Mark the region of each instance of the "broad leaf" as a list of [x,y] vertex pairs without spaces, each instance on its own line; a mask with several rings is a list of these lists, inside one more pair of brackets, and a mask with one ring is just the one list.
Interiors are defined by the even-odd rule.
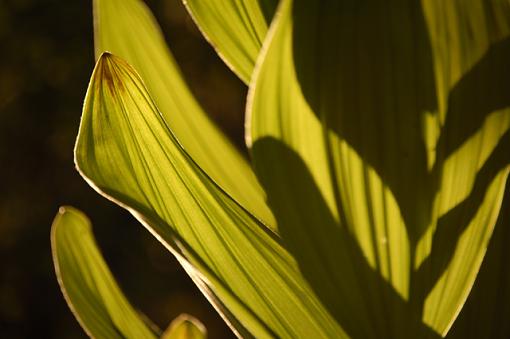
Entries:
[[76,164],[84,177],[97,191],[130,211],[170,250],[174,253],[199,287],[241,336],[251,334],[256,337],[343,337],[343,332],[319,302],[299,272],[292,258],[273,234],[222,190],[206,175],[183,149],[171,131],[164,115],[160,114],[144,86],[141,79],[127,63],[109,54],[103,54],[96,65],[87,94],[75,154]]
[[510,13],[508,3],[499,1],[424,1],[394,0],[389,2],[369,1],[284,1],[276,15],[280,17],[269,32],[250,87],[247,120],[247,141],[251,146],[255,168],[276,218],[280,235],[296,258],[301,270],[323,302],[347,333],[354,337],[432,337],[446,334],[468,295],[485,253],[500,207],[509,166],[510,86]]
[[52,245],[53,259],[58,280],[63,293],[68,304],[80,324],[88,335],[95,338],[157,338],[153,328],[149,328],[128,302],[119,287],[103,259],[94,239],[89,221],[83,213],[71,207],[61,207],[52,225]]
[[165,119],[189,154],[209,176],[246,208],[274,228],[274,220],[264,201],[264,195],[247,162],[208,118],[190,92],[170,51],[166,45],[157,23],[148,9],[140,0],[94,0],[95,44],[97,58],[104,51],[108,51],[125,59],[139,72],[152,97]]
[[247,84],[250,80],[254,65],[267,31],[268,24],[271,20],[277,3],[277,0],[238,0],[234,1],[216,0],[203,1],[199,0],[183,0],[183,1],[194,20],[204,35],[216,50],[219,56],[223,58],[226,64]]
[[202,323],[195,318],[185,314],[183,314],[178,317],[172,321],[168,328],[161,337],[161,339],[206,339],[207,337],[206,330]]

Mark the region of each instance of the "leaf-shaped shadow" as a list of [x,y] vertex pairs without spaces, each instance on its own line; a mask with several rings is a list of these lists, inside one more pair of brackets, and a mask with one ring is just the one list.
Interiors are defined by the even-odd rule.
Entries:
[[509,156],[510,152],[510,132],[507,131],[493,151],[491,155],[478,172],[470,195],[460,203],[439,218],[438,223],[437,230],[434,235],[434,240],[432,246],[432,254],[438,253],[442,255],[431,255],[423,262],[415,273],[415,281],[419,281],[421,287],[414,290],[414,297],[418,300],[424,300],[439,278],[447,268],[451,260],[460,236],[464,231],[477,212],[485,197],[489,186],[494,179],[510,162]]
[[[416,243],[430,222],[432,199],[437,189],[437,182],[427,169],[427,148],[421,130],[424,112],[434,112],[438,110],[431,48],[423,12],[418,0],[395,0],[390,3],[371,0],[362,1],[326,2],[322,5],[311,6],[308,1],[296,2],[293,9],[294,28],[293,49],[296,74],[306,101],[323,124],[324,131],[332,131],[358,153],[365,163],[373,168],[395,196],[408,229],[411,242]],[[309,25],[310,15],[306,10],[307,6],[316,9],[315,17],[319,21]],[[317,51],[312,54],[305,51]]]
[[494,339],[510,337],[510,324],[508,320],[510,316],[510,267],[508,263],[510,259],[510,253],[506,247],[510,240],[510,207],[510,182],[507,182],[505,195],[500,215],[488,248],[487,253],[472,291],[463,308],[447,337],[452,338],[466,339],[487,338]]
[[[256,140],[252,149],[253,153],[262,152],[268,161],[286,162],[292,170],[289,174],[276,165],[270,173],[259,171],[259,178],[262,184],[267,190],[269,204],[274,212],[282,239],[296,259],[301,270],[321,300],[335,317],[344,330],[353,338],[382,337],[401,337],[410,330],[414,338],[440,338],[437,334],[421,322],[420,317],[410,311],[410,305],[376,272],[370,266],[356,242],[345,228],[340,226],[331,213],[305,164],[297,153],[281,142],[271,137]],[[340,286],[326,286],[317,270],[328,270],[346,282]],[[381,321],[386,315],[376,314],[379,309],[384,309],[391,313],[392,321],[398,322],[399,326],[390,326]],[[271,181],[276,178],[282,181],[287,189],[283,190],[271,189]],[[289,205],[288,194],[295,196],[299,205]],[[309,213],[295,214],[289,213],[289,209],[304,209]],[[307,218],[298,221],[292,218]]]
[[[460,146],[477,132],[490,114],[499,110],[510,107],[510,59],[510,36],[492,45],[485,54],[459,81],[451,91],[449,97],[448,110],[444,127],[438,142],[438,149],[443,152],[442,158],[446,158],[457,150]],[[507,153],[507,160],[510,158]]]
[[[373,0],[346,2],[326,2],[311,6],[308,1],[296,2],[293,8],[293,55],[296,73],[304,98],[322,124],[325,135],[332,132],[358,154],[366,166],[375,170],[383,182],[391,191],[399,207],[406,227],[411,249],[411,263],[414,263],[419,242],[431,225],[437,225],[433,237],[432,252],[411,276],[409,300],[413,314],[421,318],[426,298],[444,273],[455,254],[458,242],[484,201],[489,186],[510,163],[509,131],[507,127],[488,136],[497,140],[489,148],[488,155],[473,174],[472,187],[464,197],[436,220],[433,208],[435,199],[441,193],[441,181],[445,164],[461,147],[474,138],[494,112],[510,107],[510,37],[493,43],[482,56],[459,80],[447,96],[447,110],[442,128],[437,115],[440,109],[431,41],[421,2],[399,0],[383,3]],[[351,249],[358,241],[337,233],[331,229],[322,231],[333,248],[348,243]],[[437,138],[427,138],[426,114],[436,120]],[[304,257],[300,261],[303,270],[318,271]],[[457,165],[459,173],[468,170],[469,161]],[[345,210],[345,206],[337,199],[338,211]],[[271,199],[271,187],[265,186],[266,191]],[[357,268],[360,261],[351,254]],[[334,144],[329,151],[333,154],[337,151]],[[472,162],[482,159],[473,154]],[[370,291],[363,292],[370,298]],[[324,220],[313,225],[318,227]],[[295,181],[294,186],[303,185]],[[310,18],[317,19],[310,24]],[[372,278],[373,282],[382,278]]]

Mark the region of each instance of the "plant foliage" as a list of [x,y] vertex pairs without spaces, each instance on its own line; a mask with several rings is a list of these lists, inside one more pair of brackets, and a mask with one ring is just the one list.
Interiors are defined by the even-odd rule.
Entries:
[[[176,258],[239,337],[423,338],[508,337],[510,330],[503,319],[508,314],[509,278],[503,242],[508,238],[508,212],[500,215],[510,164],[510,3],[498,0],[446,1],[436,0],[346,1],[284,0],[204,1],[188,0],[185,5],[203,33],[234,72],[249,86],[246,114],[246,141],[250,151],[253,169],[209,120],[189,91],[152,15],[139,0],[94,0],[96,65],[88,88],[74,157],[81,175],[99,193],[130,211]],[[92,244],[88,221],[72,209],[56,218],[53,245],[58,275],[70,305],[86,330],[117,328],[124,337],[143,337],[123,330],[125,317],[136,318]],[[73,280],[98,262],[92,274],[97,283],[115,286],[107,295]],[[138,319],[129,322],[129,331],[152,331]],[[85,291],[98,303],[94,305],[82,301]],[[189,336],[198,337],[204,333],[196,325]],[[89,239],[82,244],[71,241],[71,237]],[[477,316],[478,308],[493,316]],[[73,260],[79,267],[63,264]]]

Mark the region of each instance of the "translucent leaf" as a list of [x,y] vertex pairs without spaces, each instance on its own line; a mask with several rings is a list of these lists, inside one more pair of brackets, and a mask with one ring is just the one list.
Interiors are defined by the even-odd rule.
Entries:
[[247,162],[235,148],[209,119],[191,94],[152,14],[140,0],[94,0],[95,44],[97,58],[103,51],[108,51],[125,59],[139,72],[153,99],[178,139],[190,155],[209,176],[246,208],[266,222],[267,225],[274,228],[274,220],[265,203],[264,194]]
[[499,217],[485,257],[472,290],[465,304],[447,337],[453,339],[475,339],[480,338],[493,339],[510,337],[510,324],[507,320],[510,316],[510,268],[508,264],[510,260],[510,253],[506,247],[510,240],[510,198],[510,182],[507,183],[505,195]]
[[277,220],[279,233],[317,294],[339,323],[353,337],[377,337],[400,338],[445,335],[466,299],[484,256],[500,207],[509,166],[510,93],[509,89],[510,15],[508,2],[494,1],[360,1],[285,1],[276,15],[280,17],[270,29],[250,87],[247,120],[247,141],[251,148],[255,168]]
[[83,213],[71,207],[61,207],[53,223],[51,236],[53,257],[57,278],[68,305],[84,330],[90,337],[101,338],[156,338],[155,329],[149,327],[127,301],[103,259],[94,239],[89,221]]
[[273,15],[277,2],[273,0],[245,0],[235,1],[213,0],[206,1],[194,0],[183,0],[183,1],[194,20],[204,35],[214,47],[219,55],[232,70],[247,84],[250,80],[254,65],[266,34],[268,25]]
[[319,302],[299,272],[293,259],[280,243],[278,238],[215,184],[184,151],[171,131],[165,117],[157,109],[144,86],[141,79],[127,63],[109,54],[103,54],[96,65],[87,94],[75,153],[76,163],[83,176],[98,192],[132,212],[168,249],[172,251],[200,288],[240,336],[252,335],[258,338],[271,337],[343,337],[343,332]]
[[206,339],[207,337],[206,330],[202,323],[195,318],[185,314],[183,314],[178,317],[172,321],[167,330],[162,334],[161,339]]

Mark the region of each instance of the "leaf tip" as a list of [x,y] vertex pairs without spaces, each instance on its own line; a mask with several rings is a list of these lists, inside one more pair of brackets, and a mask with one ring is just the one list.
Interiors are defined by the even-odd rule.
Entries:
[[64,227],[69,233],[70,229],[74,230],[70,232],[90,232],[91,226],[90,220],[88,218],[83,212],[71,206],[64,205],[59,208],[52,225],[52,231],[53,233],[57,232],[56,228],[60,228],[59,225],[67,225]]
[[67,205],[63,205],[59,207],[58,211],[58,215],[72,214],[80,216],[84,214],[83,213],[77,209],[71,206]]
[[107,51],[106,51],[101,54],[98,60],[96,66],[96,79],[99,84],[104,84],[111,91],[120,90],[124,90],[124,86],[121,79],[119,72],[121,67],[129,68],[129,65],[122,59],[118,57]]
[[196,318],[188,314],[183,313],[173,320],[163,334],[162,333],[161,339],[184,338],[200,338],[205,339],[207,336],[207,331],[204,325]]

